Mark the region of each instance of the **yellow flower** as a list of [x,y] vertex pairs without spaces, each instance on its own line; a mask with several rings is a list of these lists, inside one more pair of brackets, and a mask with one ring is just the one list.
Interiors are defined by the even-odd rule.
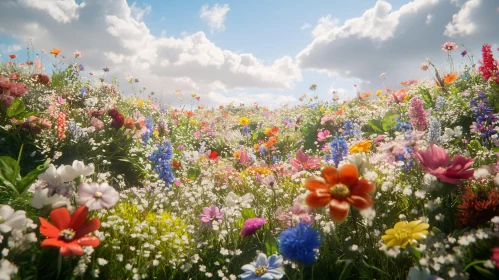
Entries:
[[404,102],[408,101],[410,98],[409,94],[408,96],[407,94],[404,98]]
[[247,125],[251,122],[250,121],[247,117],[241,117],[239,120],[240,124],[243,125]]
[[144,104],[143,100],[139,99],[137,103],[137,104],[139,107],[143,107],[144,105]]
[[196,97],[197,95],[198,94],[195,93],[191,94],[192,97]]
[[233,153],[234,158],[239,159],[240,159],[241,155],[242,154],[238,151],[237,151]]
[[380,98],[382,98],[382,101],[384,101],[386,97],[386,95],[384,95]]
[[376,96],[380,96],[383,92],[381,90],[377,90],[379,91],[376,91]]
[[351,154],[365,152],[369,152],[371,146],[372,140],[367,140],[357,143],[350,148],[349,151]]
[[271,130],[272,129],[268,128],[264,130],[264,134],[269,135]]
[[157,130],[153,132],[153,136],[156,137],[160,134],[159,133]]
[[425,223],[420,220],[416,220],[409,223],[406,221],[402,221],[395,224],[394,228],[386,230],[384,236],[383,234],[382,239],[385,243],[387,247],[399,246],[405,248],[408,243],[412,245],[416,244],[418,240],[425,239],[428,232],[429,224]]
[[196,121],[193,119],[192,119],[189,121],[190,125],[194,125]]
[[347,106],[343,105],[345,106],[342,106],[341,108],[343,111],[347,109]]
[[321,107],[320,110],[320,112],[324,113],[325,112],[325,108],[323,107]]

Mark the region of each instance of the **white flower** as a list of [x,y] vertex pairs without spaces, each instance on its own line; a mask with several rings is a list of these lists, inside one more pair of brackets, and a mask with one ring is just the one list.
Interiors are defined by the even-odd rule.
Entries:
[[489,166],[485,165],[484,165],[480,167],[476,169],[475,168],[474,177],[476,179],[482,179],[487,177],[491,174],[492,170]]
[[111,208],[116,204],[119,199],[119,193],[105,182],[100,184],[94,183],[89,184],[85,183],[80,184],[78,188],[78,199],[77,201],[79,205],[85,205],[91,210],[99,210],[105,208]]
[[108,261],[102,258],[98,258],[97,261],[100,266],[103,266],[107,264],[108,262]]
[[245,208],[251,208],[250,204],[252,201],[254,197],[250,192],[246,194],[241,197],[237,196],[234,192],[230,192],[227,196],[226,201],[226,205],[227,207],[238,208],[240,207]]
[[369,166],[368,159],[365,153],[356,153],[347,156],[347,161],[352,164],[356,165],[360,173],[362,174],[366,173]]
[[48,183],[49,185],[54,186],[58,185],[64,182],[65,169],[65,165],[62,165],[57,168],[52,164],[50,164],[47,170],[43,173],[38,176],[38,178]]
[[19,210],[14,212],[14,209],[7,205],[1,205],[0,210],[0,232],[5,233],[9,232],[13,229],[24,229],[29,219],[27,219],[25,211]]
[[71,181],[80,176],[88,176],[94,173],[94,165],[92,164],[85,166],[85,164],[81,161],[74,160],[72,166],[66,165],[64,169],[64,176],[65,181]]
[[70,208],[71,205],[69,199],[65,197],[58,194],[55,194],[49,197],[48,195],[49,189],[38,186],[38,187],[35,188],[35,191],[33,195],[32,201],[30,205],[35,208],[40,209],[44,207],[45,206],[50,205],[52,209],[53,209],[65,206],[69,208]]
[[17,266],[11,263],[7,260],[6,259],[2,259],[1,261],[0,259],[0,279],[5,280],[10,280],[12,275],[15,274],[17,274],[18,270]]

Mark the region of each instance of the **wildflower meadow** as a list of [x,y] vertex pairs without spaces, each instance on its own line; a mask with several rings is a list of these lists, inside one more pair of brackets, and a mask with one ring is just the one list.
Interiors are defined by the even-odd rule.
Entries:
[[[22,61],[14,54],[3,58],[0,65],[0,279],[425,279],[499,279],[499,70],[498,51],[485,43],[477,60],[463,47],[447,41],[442,47],[441,56],[450,63],[438,65],[427,59],[418,67],[428,75],[428,79],[403,81],[399,84],[365,93],[359,91],[356,98],[341,100],[334,92],[331,100],[321,100],[313,95],[318,85],[311,85],[309,92],[301,96],[299,105],[268,108],[265,104],[241,105],[232,103],[214,107],[203,105],[203,95],[179,92],[186,95],[185,106],[175,106],[142,89],[139,79],[129,76],[125,85],[119,85],[110,68],[104,65],[100,73],[88,73],[78,60],[86,53],[55,48],[44,54],[37,55],[28,49],[28,61]],[[469,64],[458,69],[451,61],[456,56],[469,57]],[[49,58],[56,62],[51,74],[43,70]],[[133,92],[125,94],[120,88],[132,86]]]

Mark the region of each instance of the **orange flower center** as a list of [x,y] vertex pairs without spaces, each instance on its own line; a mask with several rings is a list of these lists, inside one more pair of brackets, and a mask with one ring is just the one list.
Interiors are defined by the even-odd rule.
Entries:
[[69,229],[65,229],[60,232],[59,235],[63,240],[67,241],[71,241],[74,237],[76,233],[73,229],[67,228]]
[[344,199],[350,196],[350,192],[349,188],[345,184],[339,183],[330,187],[330,194],[335,198],[340,199]]

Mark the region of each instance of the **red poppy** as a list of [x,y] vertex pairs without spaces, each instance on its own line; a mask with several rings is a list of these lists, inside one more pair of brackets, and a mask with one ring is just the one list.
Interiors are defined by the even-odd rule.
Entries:
[[15,59],[17,56],[13,54],[11,54],[8,56],[12,59]]
[[375,192],[375,185],[366,179],[359,179],[358,168],[352,164],[345,164],[339,172],[335,167],[328,166],[324,168],[322,172],[322,176],[326,182],[314,179],[307,179],[305,182],[305,187],[312,192],[307,196],[306,201],[309,206],[315,208],[321,208],[329,204],[330,211],[330,215],[333,221],[338,222],[344,221],[347,217],[351,205],[359,209],[365,209],[373,206],[373,201],[369,194]]
[[119,113],[118,113],[116,117],[115,117],[111,123],[111,127],[116,128],[114,129],[119,129],[124,126],[125,120],[125,119],[123,115]]
[[34,64],[33,63],[32,61],[26,61],[26,64],[30,66]]
[[181,163],[178,161],[174,160],[172,164],[174,168],[181,168]]
[[50,216],[52,224],[41,217],[39,218],[41,223],[40,230],[41,234],[47,237],[41,244],[41,247],[60,247],[60,254],[67,257],[72,254],[79,255],[83,255],[84,253],[82,246],[88,246],[97,247],[100,243],[99,237],[93,236],[85,236],[88,234],[99,229],[100,227],[100,219],[94,218],[86,222],[85,221],[88,215],[88,208],[85,206],[81,206],[70,215],[68,210],[65,208],[59,208],[51,211]]
[[216,159],[218,158],[218,154],[217,151],[212,151],[209,156],[210,159]]

